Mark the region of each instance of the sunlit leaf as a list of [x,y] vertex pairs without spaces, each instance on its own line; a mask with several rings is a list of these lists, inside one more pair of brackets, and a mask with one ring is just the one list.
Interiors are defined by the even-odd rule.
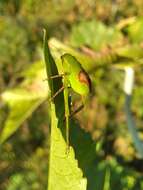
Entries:
[[[23,73],[23,78],[25,75],[25,77],[29,76],[29,78],[27,78],[22,82],[20,86],[10,90],[3,92],[2,97],[3,101],[7,103],[9,107],[9,113],[2,130],[0,136],[0,143],[2,143],[8,138],[19,128],[26,118],[28,118],[39,105],[47,98],[47,93],[48,91],[46,83],[42,80],[46,78],[42,63],[41,62],[37,62],[31,66],[27,72]],[[35,72],[33,75],[30,71],[31,69],[32,71],[32,67],[35,68]]]
[[131,25],[127,28],[129,38],[130,38],[132,42],[138,43],[143,41],[143,17],[139,18],[137,18],[137,20]]
[[102,23],[96,20],[92,20],[90,21],[82,21],[81,23],[73,25],[71,36],[71,44],[77,47],[84,45],[86,45],[96,50],[98,50],[106,47],[109,45],[113,47],[121,43],[123,39],[123,37],[121,33],[116,29],[113,27],[107,27]]
[[[65,139],[62,133],[62,129],[64,130],[65,126],[64,124],[63,117],[61,113],[64,108],[64,103],[63,98],[59,96],[59,98],[58,96],[55,102],[51,101],[51,124],[50,145],[50,153],[49,164],[48,185],[48,190],[56,190],[54,189],[63,190],[85,190],[86,188],[86,183],[87,183],[85,178],[83,178],[83,174],[81,170],[78,166],[78,162],[75,158],[74,152],[72,148],[71,147],[67,154],[67,145],[65,141]],[[46,32],[44,32],[44,54],[47,71],[47,76],[49,79],[51,75],[55,75],[58,74],[57,71],[55,63],[50,53],[50,52],[47,41]],[[49,87],[51,88],[51,94],[53,93],[54,85],[56,85],[56,81],[54,79],[53,83],[49,83]],[[58,87],[60,88],[60,83]],[[60,109],[57,108],[60,106]],[[61,103],[62,100],[62,105]]]

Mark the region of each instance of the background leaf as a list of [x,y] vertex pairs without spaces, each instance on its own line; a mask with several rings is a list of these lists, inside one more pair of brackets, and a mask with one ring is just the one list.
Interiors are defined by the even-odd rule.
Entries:
[[[21,125],[33,112],[47,97],[47,90],[48,92],[47,86],[43,80],[46,78],[45,72],[41,61],[33,64],[29,70],[25,71],[26,72],[21,75],[22,76],[27,78],[22,82],[20,86],[14,89],[9,90],[5,91],[2,95],[3,101],[7,103],[9,107],[9,113],[1,132],[0,137],[0,143],[2,143],[14,133]],[[34,68],[34,74],[32,71]]]
[[112,47],[114,47],[118,45],[122,42],[123,38],[122,34],[116,29],[117,28],[111,27],[113,28],[105,26],[104,24],[94,19],[95,20],[87,21],[83,21],[78,24],[75,24],[72,29],[71,38],[71,44],[77,47],[78,46],[86,45],[89,46],[95,50],[97,50],[105,48],[109,45]]
[[133,24],[129,25],[129,28],[128,26],[127,30],[130,40],[134,43],[139,43],[143,41],[143,17],[139,17],[141,18],[137,18]]

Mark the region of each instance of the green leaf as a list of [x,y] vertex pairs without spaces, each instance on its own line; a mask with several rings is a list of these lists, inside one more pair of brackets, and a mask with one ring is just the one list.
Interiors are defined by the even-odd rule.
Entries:
[[138,44],[134,44],[132,45],[127,45],[123,47],[116,49],[116,53],[120,56],[129,58],[133,59],[142,58],[143,56],[143,48],[141,48]]
[[[49,41],[50,46],[51,48],[52,54],[54,57],[56,62],[59,62],[56,64],[58,68],[59,66],[59,64],[60,60],[58,58],[65,53],[68,53],[74,56],[79,60],[81,64],[84,68],[86,70],[91,70],[94,66],[95,68],[95,59],[93,59],[93,58],[82,53],[77,51],[69,46],[63,43],[57,39],[55,38],[51,38]],[[97,64],[99,59],[97,57],[96,62]]]
[[51,47],[52,55],[54,56],[56,63],[57,66],[60,70],[60,64],[61,60],[59,59],[61,55],[65,54],[63,53],[68,53],[76,57],[77,59],[81,64],[84,69],[89,73],[95,73],[93,72],[100,68],[106,68],[104,67],[109,66],[113,63],[111,62],[114,61],[118,58],[117,57],[115,53],[114,54],[110,52],[106,54],[97,54],[93,51],[92,51],[94,55],[95,56],[91,56],[87,54],[77,51],[69,46],[65,44],[64,44],[60,41],[55,38],[51,38],[49,41],[50,47]]
[[[28,70],[23,72],[22,76],[27,78],[20,84],[20,86],[10,90],[3,92],[2,97],[3,101],[7,103],[9,107],[9,113],[6,120],[0,135],[0,142],[1,144],[15,132],[21,125],[33,112],[47,97],[47,93],[48,91],[46,83],[42,80],[46,78],[46,74],[44,70],[42,62],[37,62],[32,65]],[[32,71],[34,68],[34,72]]]
[[70,37],[71,44],[77,47],[84,45],[87,45],[92,48],[96,50],[98,50],[104,48],[109,45],[113,47],[117,45],[123,40],[123,37],[121,33],[116,28],[112,27],[107,27],[102,23],[96,20],[93,20],[89,21],[83,21],[78,24],[74,25],[72,29],[71,38]]
[[143,17],[138,18],[135,22],[132,22],[134,23],[130,25],[127,29],[128,35],[132,42],[137,43],[139,43],[143,41]]
[[[102,190],[102,186],[104,176],[100,175],[98,168],[99,163],[96,163],[97,156],[96,151],[96,146],[100,145],[99,144],[92,141],[91,136],[89,133],[85,133],[85,131],[78,126],[77,122],[72,122],[71,130],[70,131],[70,135],[74,138],[71,138],[71,143],[75,150],[76,158],[77,158],[79,162],[79,166],[81,167],[83,172],[87,179],[87,190],[94,189]],[[100,184],[99,182],[100,180]]]
[[[62,95],[56,97],[54,101],[51,101],[51,124],[50,145],[50,153],[49,164],[48,185],[48,190],[56,190],[54,189],[63,190],[85,190],[86,188],[86,183],[87,183],[85,178],[83,178],[83,174],[81,170],[78,166],[78,162],[75,159],[74,151],[70,146],[70,150],[67,154],[67,145],[65,141],[65,125],[63,120],[64,116],[64,115],[60,114],[62,113],[64,109],[64,105],[63,94],[60,94]],[[51,77],[50,76],[58,74],[54,60],[50,58],[52,57],[50,53],[47,41],[46,32],[45,30],[44,35],[44,54],[47,71],[47,75],[49,79]],[[53,80],[53,83],[49,83],[49,87],[51,91],[51,94],[55,93],[53,91],[55,86],[61,88],[60,83],[57,86],[57,81]]]

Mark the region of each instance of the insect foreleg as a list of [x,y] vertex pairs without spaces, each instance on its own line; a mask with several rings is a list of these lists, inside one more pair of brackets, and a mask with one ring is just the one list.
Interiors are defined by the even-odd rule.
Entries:
[[50,79],[61,78],[66,74],[57,74],[59,75],[55,75],[48,77],[50,78],[43,79],[43,81],[49,80]]
[[58,74],[60,75],[55,75],[50,77],[50,79],[59,78],[63,77],[65,74]]
[[65,87],[63,85],[51,98],[50,100],[53,100],[57,95],[63,91]]

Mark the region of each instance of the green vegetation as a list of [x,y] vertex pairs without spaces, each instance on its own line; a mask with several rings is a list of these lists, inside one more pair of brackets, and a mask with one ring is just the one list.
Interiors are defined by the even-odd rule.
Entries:
[[[0,7],[0,125],[0,190],[47,190],[80,190],[115,190],[136,190],[143,189],[142,145],[143,135],[142,121],[143,115],[143,87],[142,67],[143,61],[143,2],[140,0],[126,1],[96,0],[53,0],[49,1],[45,0],[0,0]],[[92,82],[92,92],[82,110],[71,117],[67,117],[67,124],[65,121],[65,115],[68,116],[68,110],[72,114],[82,105],[83,101],[82,97],[70,88],[66,89],[52,99],[54,95],[67,81],[67,77],[61,77],[52,79],[50,77],[63,73],[61,57],[65,52],[75,57],[81,64],[80,68],[84,69],[90,77]],[[126,102],[128,99],[123,90],[125,70],[127,67],[135,69],[135,81],[131,102]],[[138,137],[135,132],[130,133],[129,126],[134,125],[135,120]],[[69,123],[69,141],[70,147],[67,152],[67,131]],[[44,36],[44,43],[43,40],[43,27],[48,32]],[[70,71],[74,71],[74,66]],[[132,115],[127,113],[132,111]],[[128,123],[126,120],[128,115]]]

